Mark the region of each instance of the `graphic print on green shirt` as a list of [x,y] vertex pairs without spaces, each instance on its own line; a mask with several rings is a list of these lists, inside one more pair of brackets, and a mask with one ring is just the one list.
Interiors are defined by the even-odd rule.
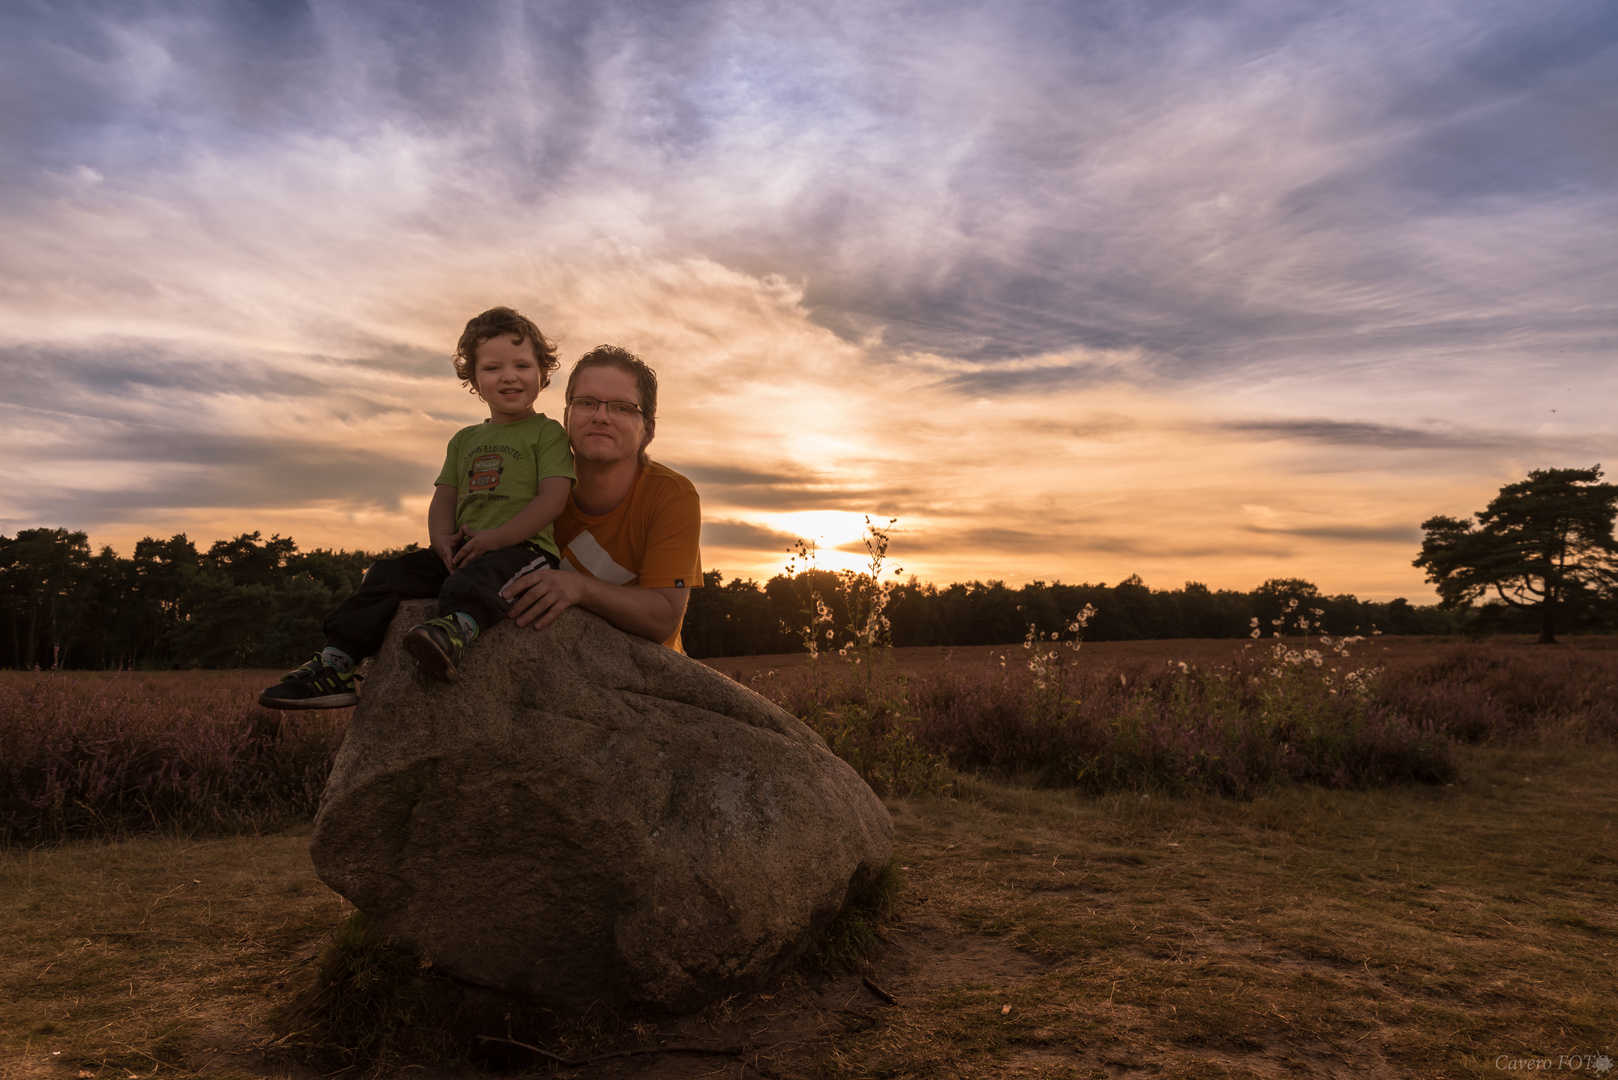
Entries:
[[[562,426],[542,413],[515,423],[499,425],[486,422],[463,428],[448,443],[444,465],[436,483],[457,488],[456,525],[479,531],[505,525],[535,497],[540,480],[555,476],[566,477],[571,483],[576,479],[566,433]],[[527,540],[559,556],[551,524]]]

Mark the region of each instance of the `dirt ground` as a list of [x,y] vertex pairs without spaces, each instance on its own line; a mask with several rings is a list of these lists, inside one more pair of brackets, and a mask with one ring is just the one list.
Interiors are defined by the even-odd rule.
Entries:
[[[964,782],[956,797],[890,801],[903,884],[885,945],[862,972],[823,982],[793,975],[771,993],[721,1003],[690,1019],[660,1024],[599,1023],[529,1058],[514,1075],[595,1078],[1073,1078],[1366,1076],[1487,1077],[1503,1056],[1618,1054],[1618,858],[1618,753],[1593,747],[1468,749],[1457,785],[1360,792],[1284,789],[1244,803],[1208,798],[1099,797]],[[277,1076],[314,1080],[319,1073],[278,1058],[267,1014],[288,995],[350,909],[313,876],[305,834],[91,843],[0,855],[0,1077],[60,1080]],[[403,1061],[389,1075],[463,1080],[480,1074],[470,1067]]]

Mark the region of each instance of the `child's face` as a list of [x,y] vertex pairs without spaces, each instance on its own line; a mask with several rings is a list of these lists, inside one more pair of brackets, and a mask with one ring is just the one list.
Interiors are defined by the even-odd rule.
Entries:
[[510,335],[500,335],[481,344],[475,349],[475,387],[478,394],[489,406],[493,424],[514,423],[535,415],[534,403],[540,390],[540,369],[531,340],[524,339],[517,343]]

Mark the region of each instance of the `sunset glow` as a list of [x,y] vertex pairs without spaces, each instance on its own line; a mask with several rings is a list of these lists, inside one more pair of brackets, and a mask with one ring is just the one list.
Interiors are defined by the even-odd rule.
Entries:
[[[1617,466],[1618,158],[1610,152],[1618,13],[1593,0],[1509,8],[1475,5],[938,5],[324,4],[10,7],[3,16],[8,84],[0,256],[0,530],[67,525],[127,554],[137,538],[183,531],[204,542],[250,530],[294,536],[301,545],[375,549],[424,540],[425,505],[449,434],[486,414],[453,378],[447,357],[466,318],[496,303],[516,306],[561,340],[564,365],[602,341],[640,353],[663,378],[654,457],[691,476],[704,498],[704,566],[760,579],[780,570],[796,537],[816,540],[828,569],[860,565],[863,518],[894,519],[892,559],[924,580],[1198,581],[1234,589],[1289,575],[1369,598],[1433,599],[1412,563],[1426,516],[1469,513],[1530,468]],[[560,415],[559,383],[538,408]]]

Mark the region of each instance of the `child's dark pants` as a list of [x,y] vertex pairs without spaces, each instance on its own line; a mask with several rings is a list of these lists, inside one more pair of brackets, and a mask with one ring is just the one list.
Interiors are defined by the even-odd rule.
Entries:
[[322,623],[327,645],[341,650],[357,661],[377,653],[401,600],[438,597],[437,616],[460,612],[473,616],[482,632],[503,619],[511,604],[499,596],[499,590],[515,578],[530,571],[559,565],[555,556],[537,547],[524,544],[485,553],[451,573],[437,554],[429,549],[414,551],[398,558],[379,560],[368,569],[360,589],[331,612]]

